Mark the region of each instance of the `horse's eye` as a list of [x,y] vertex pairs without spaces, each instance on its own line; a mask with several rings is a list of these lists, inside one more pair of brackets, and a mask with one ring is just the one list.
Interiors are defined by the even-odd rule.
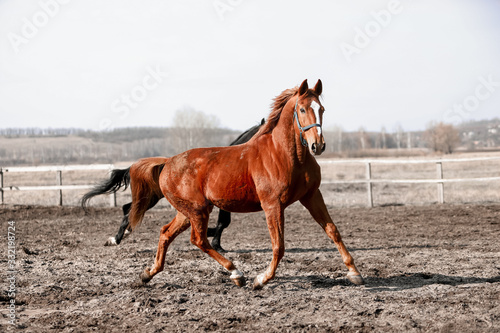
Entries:
[[301,113],[305,114],[306,112],[304,108],[301,108],[300,111]]

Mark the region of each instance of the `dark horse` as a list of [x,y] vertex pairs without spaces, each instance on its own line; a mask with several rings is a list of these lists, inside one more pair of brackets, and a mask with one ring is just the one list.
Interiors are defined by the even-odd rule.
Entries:
[[320,155],[324,150],[325,145],[321,127],[324,110],[319,98],[323,85],[319,79],[314,88],[309,89],[306,79],[300,87],[283,91],[274,101],[273,108],[266,122],[248,143],[236,146],[193,149],[169,158],[159,157],[142,159],[132,165],[129,170],[132,201],[129,217],[131,230],[135,229],[141,222],[152,201],[163,195],[178,212],[173,220],[161,228],[156,256],[152,266],[144,270],[140,276],[143,283],[147,283],[157,274],[163,270],[167,248],[179,234],[191,227],[191,242],[218,262],[230,273],[230,277],[237,286],[246,284],[244,276],[233,263],[213,248],[207,238],[209,216],[214,206],[230,212],[252,212],[264,210],[272,243],[272,260],[266,271],[256,277],[253,284],[254,289],[260,289],[274,277],[278,265],[284,254],[284,209],[295,202],[300,201],[337,247],[348,270],[347,278],[355,284],[364,284],[363,279],[356,266],[328,212],[319,188],[321,180],[321,170],[313,155]]
[[[111,178],[107,181],[97,186],[92,190],[84,195],[82,201],[82,206],[85,207],[87,203],[92,197],[103,194],[109,194],[118,191],[121,186],[128,187],[130,180],[129,169],[113,170]],[[211,244],[213,248],[220,252],[225,252],[220,243],[223,230],[228,227],[231,221],[231,213],[220,209],[216,226],[215,228],[208,228],[207,237],[213,237]],[[132,201],[122,206],[123,213],[124,217],[117,233],[114,237],[109,237],[104,246],[115,246],[130,235],[131,229],[129,226],[129,215],[132,204]],[[265,124],[265,119],[262,119],[261,123],[252,127],[241,134],[229,145],[232,146],[242,144],[248,141],[257,133],[261,126]],[[155,206],[162,197],[155,197],[151,200],[149,209]]]

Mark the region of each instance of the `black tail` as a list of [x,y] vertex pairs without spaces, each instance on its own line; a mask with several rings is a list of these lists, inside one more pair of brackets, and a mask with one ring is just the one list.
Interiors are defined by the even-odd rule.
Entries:
[[110,179],[103,182],[87,193],[82,197],[81,204],[82,208],[87,212],[87,205],[91,198],[98,195],[105,194],[109,194],[117,192],[120,188],[124,187],[124,190],[129,186],[130,182],[130,176],[129,172],[130,168],[125,169],[114,169],[111,173]]

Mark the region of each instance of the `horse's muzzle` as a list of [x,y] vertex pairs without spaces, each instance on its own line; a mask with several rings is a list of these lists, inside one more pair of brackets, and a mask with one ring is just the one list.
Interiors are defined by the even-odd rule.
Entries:
[[311,146],[311,151],[312,151],[314,155],[320,155],[324,152],[326,148],[326,144],[324,143],[313,143]]

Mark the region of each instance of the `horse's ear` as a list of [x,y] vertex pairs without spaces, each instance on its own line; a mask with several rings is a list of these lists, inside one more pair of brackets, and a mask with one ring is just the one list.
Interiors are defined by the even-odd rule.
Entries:
[[322,82],[319,78],[314,88],[314,90],[318,96],[320,96],[322,92]]
[[308,89],[308,86],[307,79],[303,81],[299,88],[299,96],[300,96],[306,93]]

